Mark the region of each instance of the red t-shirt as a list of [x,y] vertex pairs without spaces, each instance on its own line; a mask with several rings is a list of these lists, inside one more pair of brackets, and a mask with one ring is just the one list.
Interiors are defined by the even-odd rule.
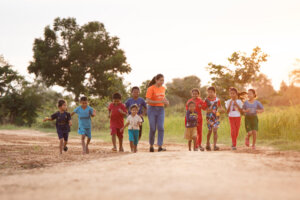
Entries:
[[122,128],[124,125],[124,115],[118,111],[120,108],[123,112],[127,112],[125,105],[122,103],[116,105],[113,103],[111,103],[108,108],[108,109],[111,113],[110,124],[110,128]]
[[205,110],[205,102],[200,98],[194,99],[192,98],[188,100],[186,104],[186,110],[188,110],[188,103],[192,101],[194,101],[196,104],[196,108],[195,110],[198,114],[198,121],[202,121],[202,111],[200,110]]

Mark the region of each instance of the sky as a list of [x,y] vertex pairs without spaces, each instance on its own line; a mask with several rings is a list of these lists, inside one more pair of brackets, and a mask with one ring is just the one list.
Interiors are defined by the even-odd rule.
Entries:
[[167,83],[174,78],[195,75],[201,79],[203,85],[209,84],[210,78],[206,68],[210,61],[216,64],[229,65],[227,58],[236,51],[251,53],[252,49],[258,46],[269,55],[267,62],[262,65],[261,71],[271,78],[275,89],[279,89],[282,79],[288,83],[288,74],[293,69],[296,58],[300,58],[300,0],[209,0],[204,1],[200,0],[153,0],[149,1],[137,0],[20,0],[0,0],[0,53],[20,74],[24,75],[29,79],[33,79],[33,75],[28,74],[27,67],[32,59],[33,54],[32,50],[34,39],[43,37],[44,26],[53,25],[53,20],[57,17],[75,17],[80,26],[90,21],[99,21],[103,23],[111,36],[116,36],[120,38],[120,46],[126,53],[127,61],[132,68],[131,74],[124,75],[125,82],[138,86],[144,81],[150,79],[158,73],[164,74]]

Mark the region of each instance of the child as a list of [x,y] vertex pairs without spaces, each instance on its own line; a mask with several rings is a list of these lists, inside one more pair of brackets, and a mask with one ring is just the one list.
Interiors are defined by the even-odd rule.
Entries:
[[56,119],[56,126],[57,132],[60,142],[59,148],[60,152],[61,155],[63,150],[66,152],[68,149],[67,145],[69,133],[70,131],[70,126],[72,125],[70,113],[66,112],[67,108],[67,104],[65,100],[59,100],[58,103],[58,109],[60,110],[51,115],[51,118],[47,117],[42,121],[54,121],[52,120]]
[[[91,138],[91,117],[94,117],[96,114],[96,112],[92,107],[88,106],[88,100],[86,96],[80,98],[80,106],[79,106],[76,108],[74,110],[71,114],[72,117],[75,113],[78,115],[78,134],[81,135],[81,139],[83,152],[81,153],[85,154],[89,154],[89,150],[88,146],[90,142]],[[87,141],[85,144],[85,137],[87,137]]]
[[243,103],[239,98],[239,94],[236,88],[231,88],[230,87],[229,92],[231,99],[227,100],[225,103],[225,107],[226,107],[229,118],[230,126],[231,130],[232,146],[232,150],[236,150],[237,139],[239,132],[241,120],[241,115]]
[[[186,110],[188,110],[188,106],[189,102],[193,101],[196,105],[196,107],[195,109],[198,114],[198,118],[197,133],[197,139],[196,148],[198,148],[202,151],[204,151],[204,148],[202,146],[202,126],[203,124],[202,113],[201,109],[203,109],[204,102],[200,97],[200,93],[199,89],[195,88],[191,90],[192,96],[192,98],[187,101],[186,106]],[[186,124],[186,119],[185,122]]]
[[118,137],[119,143],[119,152],[124,152],[123,145],[123,131],[121,130],[124,126],[124,116],[128,115],[127,114],[127,111],[125,106],[122,102],[121,104],[121,94],[117,93],[116,93],[112,95],[113,101],[108,107],[109,113],[110,125],[112,140],[113,146],[112,151],[117,151],[116,142],[116,136]]
[[257,100],[256,99],[256,93],[254,89],[249,89],[248,92],[248,101],[245,102],[243,106],[243,111],[245,114],[245,125],[247,133],[247,135],[245,139],[245,144],[248,148],[249,146],[249,140],[250,136],[253,136],[253,139],[252,148],[255,149],[256,139],[258,128],[258,120],[257,113],[261,113],[264,112],[264,108],[262,104]]
[[128,131],[130,144],[131,152],[137,153],[137,146],[139,139],[139,130],[141,125],[143,121],[141,117],[138,114],[139,107],[135,104],[133,104],[130,108],[130,113],[131,113],[127,118],[125,126],[122,128],[121,129],[121,133],[128,125]]
[[197,131],[198,119],[198,115],[196,111],[195,112],[196,107],[196,103],[194,101],[190,101],[187,106],[188,108],[187,112],[186,113],[186,125],[185,136],[184,136],[188,141],[189,152],[190,150],[191,152],[191,145],[193,139],[194,147],[194,151],[198,151],[197,144]]
[[208,129],[207,139],[206,150],[211,152],[210,139],[212,132],[214,133],[214,149],[215,151],[219,150],[219,147],[215,144],[217,144],[217,140],[218,136],[217,133],[220,122],[219,118],[220,114],[218,111],[219,107],[221,113],[223,110],[222,106],[220,102],[219,98],[216,97],[216,91],[215,87],[210,87],[207,89],[208,95],[209,96],[205,99],[205,103],[204,107],[205,107],[207,112],[206,117]]
[[[132,88],[131,93],[132,97],[127,100],[125,104],[128,111],[128,114],[131,114],[130,109],[131,106],[135,104],[138,106],[138,113],[137,113],[142,119],[144,123],[143,115],[147,112],[147,105],[144,99],[140,97],[139,98],[140,91],[139,87],[136,87],[136,86]],[[142,135],[142,123],[141,126],[139,128],[139,141]]]

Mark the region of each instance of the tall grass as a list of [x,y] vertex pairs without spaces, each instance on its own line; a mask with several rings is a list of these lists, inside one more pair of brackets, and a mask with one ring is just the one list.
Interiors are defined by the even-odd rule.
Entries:
[[[300,150],[300,106],[291,106],[289,107],[266,107],[265,112],[259,115],[259,121],[258,144],[275,146],[281,149],[291,149]],[[166,108],[165,127],[165,142],[187,142],[183,139],[184,129],[185,131],[184,123],[185,109],[183,105],[178,105],[176,106]],[[108,114],[105,106],[97,107],[97,115],[92,120],[92,134],[94,138],[99,138],[105,141],[110,141],[110,135]],[[218,132],[219,137],[218,142],[231,146],[230,127],[228,118],[224,113],[221,117],[221,123]],[[42,121],[43,117],[40,117],[34,127],[38,129],[46,129],[48,132],[50,127],[55,132],[55,124],[50,122],[44,123]],[[244,116],[242,119],[238,140],[238,146],[244,144],[244,140],[246,133],[244,123]],[[145,121],[143,125],[143,135],[142,140],[148,140],[149,126],[147,117],[145,117]],[[77,136],[78,121],[75,114],[72,121],[73,123],[71,135]],[[207,141],[206,140],[207,129],[204,112],[203,115],[203,142]],[[125,140],[128,139],[127,131],[124,132]],[[50,116],[50,113],[46,115]]]

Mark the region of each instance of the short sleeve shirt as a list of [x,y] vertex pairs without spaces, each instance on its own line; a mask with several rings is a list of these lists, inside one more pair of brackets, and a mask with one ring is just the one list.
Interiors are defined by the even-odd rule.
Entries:
[[125,105],[122,103],[116,105],[113,103],[111,103],[108,108],[108,109],[111,113],[110,124],[110,128],[122,128],[124,125],[124,115],[118,111],[121,109],[123,112],[127,112]]
[[71,116],[70,113],[66,112],[61,113],[61,111],[60,113],[59,111],[51,115],[51,119],[54,120],[55,118],[56,122],[56,125],[57,131],[65,131],[69,132],[70,130],[69,121],[71,120]]
[[[229,117],[240,117],[241,115],[237,106],[233,104],[233,101],[230,109],[230,110],[228,114]],[[241,109],[243,106],[243,102],[239,99],[237,99],[236,102]],[[231,101],[233,100],[231,99],[230,99],[226,101],[225,104],[226,109],[228,109],[229,106]]]
[[[147,98],[154,101],[162,101],[165,97],[165,88],[163,86],[159,87],[159,88],[154,85],[150,86],[147,90],[146,97]],[[148,104],[151,106],[164,106],[164,104],[162,103],[156,103],[152,104]]]
[[243,106],[243,109],[247,110],[248,109],[251,111],[249,112],[244,114],[247,116],[253,116],[257,115],[257,110],[260,109],[264,109],[263,105],[257,100],[256,99],[253,103],[249,103],[249,101],[246,101]]
[[204,110],[204,106],[205,102],[200,98],[194,99],[192,98],[188,100],[186,104],[186,110],[188,110],[188,103],[192,101],[194,101],[196,105],[196,112],[199,114],[198,119],[200,122],[202,119],[202,113],[201,115],[202,111],[200,110]]
[[197,127],[198,123],[197,116],[198,118],[198,113],[196,112],[190,112],[189,109],[186,113],[186,121],[187,119],[186,126],[188,128]]
[[135,104],[139,107],[138,115],[141,115],[143,113],[143,109],[146,108],[147,105],[146,104],[145,100],[143,98],[139,97],[138,99],[129,98],[125,103],[127,109],[129,114],[131,114],[130,109],[131,106]]
[[136,116],[129,115],[126,120],[126,123],[130,122],[129,123],[128,129],[138,130],[140,129],[139,124],[140,123],[143,121],[141,117],[138,115],[134,115]]
[[79,107],[75,108],[73,112],[75,112],[78,116],[78,120],[79,128],[91,128],[91,116],[93,113],[93,108],[89,106],[88,106],[84,109],[83,110],[82,106],[77,106]]

